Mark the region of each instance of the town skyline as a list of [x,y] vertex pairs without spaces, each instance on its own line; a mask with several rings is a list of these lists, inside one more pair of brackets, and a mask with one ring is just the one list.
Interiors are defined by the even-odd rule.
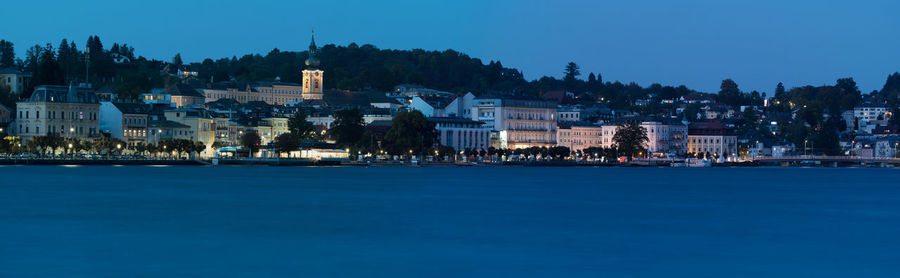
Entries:
[[[82,38],[97,34],[107,42],[126,42],[145,57],[167,61],[178,52],[189,62],[252,54],[264,54],[273,49],[302,51],[305,47],[309,30],[315,28],[321,45],[371,44],[384,49],[456,50],[487,62],[493,60],[501,61],[505,66],[519,69],[529,81],[545,76],[562,77],[561,66],[572,60],[582,66],[583,78],[590,72],[600,73],[608,81],[635,82],[645,87],[653,83],[676,86],[680,85],[710,93],[717,92],[721,80],[731,78],[745,91],[772,92],[779,81],[787,87],[830,84],[838,78],[854,77],[863,93],[880,89],[888,74],[897,71],[892,61],[900,60],[900,53],[890,50],[892,36],[880,36],[898,23],[886,14],[896,3],[885,1],[869,1],[849,7],[838,6],[798,8],[799,4],[717,4],[694,1],[677,6],[656,3],[647,9],[647,18],[660,17],[651,22],[640,23],[641,14],[632,4],[580,3],[573,1],[560,4],[568,14],[562,13],[560,7],[545,7],[543,15],[549,19],[573,18],[564,24],[549,20],[528,21],[527,16],[542,9],[530,1],[512,6],[497,1],[480,6],[470,1],[442,8],[452,11],[432,17],[421,14],[439,5],[424,3],[400,9],[405,3],[393,1],[374,8],[360,2],[355,8],[339,10],[330,4],[308,4],[271,3],[249,8],[245,15],[229,7],[211,7],[201,2],[181,4],[182,10],[197,16],[191,17],[169,15],[157,6],[144,7],[152,11],[135,18],[127,18],[128,6],[103,10],[107,14],[99,19],[81,19],[74,14],[91,15],[93,11],[63,3],[46,13],[70,24],[62,25],[37,21],[28,31],[10,30],[3,37],[17,44],[17,56],[22,57],[29,45],[55,43],[65,37],[83,46]],[[779,25],[752,18],[773,19],[784,18],[793,13],[795,23],[844,14],[860,17],[855,20]],[[420,24],[406,24],[382,19],[362,10],[392,10],[407,11],[402,19],[419,20]],[[709,15],[698,10],[705,3],[711,11],[723,11],[738,7],[746,10],[733,20],[721,21],[724,15]],[[594,23],[577,16],[587,12],[568,9],[575,4],[585,5],[587,10],[608,11]],[[343,13],[373,23],[361,28],[356,20],[351,23],[328,19]],[[13,22],[28,21],[19,14],[0,12],[0,19]],[[201,19],[246,15],[248,20],[237,22]],[[661,11],[667,8],[694,18],[685,20]],[[33,3],[12,3],[12,9],[34,9]],[[111,26],[108,21],[129,22],[121,27]],[[186,19],[185,24],[160,19]],[[500,11],[489,16],[487,10]],[[666,28],[659,22],[671,22]],[[522,51],[508,51],[511,47]]]

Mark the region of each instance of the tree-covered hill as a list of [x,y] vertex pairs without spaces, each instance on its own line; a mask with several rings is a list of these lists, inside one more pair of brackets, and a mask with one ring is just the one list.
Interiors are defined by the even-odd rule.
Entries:
[[[326,72],[325,87],[344,90],[355,90],[374,89],[384,91],[390,90],[393,86],[404,83],[421,84],[427,87],[445,91],[464,92],[468,91],[479,92],[489,90],[509,91],[527,83],[519,71],[503,67],[501,63],[492,61],[485,63],[479,59],[451,50],[440,51],[380,49],[372,45],[367,44],[360,46],[353,43],[347,46],[326,45],[320,48],[317,56],[323,63],[318,67]],[[209,59],[190,65],[192,69],[198,71],[200,79],[219,81],[233,79],[241,81],[280,79],[287,82],[300,82],[300,70],[304,68],[303,62],[308,56],[307,51],[299,52],[282,51],[274,49],[265,55],[249,55],[215,60]]]

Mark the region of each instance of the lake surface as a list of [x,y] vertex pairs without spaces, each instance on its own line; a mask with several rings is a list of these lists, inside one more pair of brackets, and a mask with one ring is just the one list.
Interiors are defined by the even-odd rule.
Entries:
[[548,168],[512,167],[425,168],[357,167],[311,168],[280,167],[2,166],[0,174],[0,277],[896,277],[900,268],[900,169],[760,168]]

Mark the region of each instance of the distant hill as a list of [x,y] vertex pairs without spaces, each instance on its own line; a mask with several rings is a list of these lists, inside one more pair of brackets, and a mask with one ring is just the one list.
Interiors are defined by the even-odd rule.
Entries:
[[[394,50],[380,49],[369,44],[341,46],[330,44],[320,48],[317,56],[323,62],[318,68],[325,71],[325,88],[333,88],[343,90],[360,90],[373,89],[387,92],[396,85],[405,83],[420,84],[433,89],[456,92],[481,92],[489,90],[510,91],[527,83],[519,70],[503,67],[501,63],[492,61],[485,63],[479,59],[451,50],[440,51],[410,50]],[[215,60],[206,59],[200,63],[190,63],[191,70],[198,72],[200,80],[213,80],[218,81],[232,79],[244,81],[274,80],[279,77],[281,81],[300,83],[300,70],[305,67],[302,62],[308,57],[307,51],[299,52],[282,51],[275,49],[264,56],[256,54]]]

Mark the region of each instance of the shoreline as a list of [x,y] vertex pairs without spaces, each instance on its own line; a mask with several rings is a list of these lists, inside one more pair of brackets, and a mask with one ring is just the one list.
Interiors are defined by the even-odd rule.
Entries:
[[67,165],[90,166],[264,166],[287,167],[332,167],[336,166],[359,167],[615,167],[658,168],[662,167],[681,168],[719,168],[726,167],[730,168],[739,167],[743,168],[762,167],[810,167],[833,168],[900,168],[900,164],[882,163],[863,164],[855,163],[785,163],[763,162],[756,161],[719,163],[704,167],[696,167],[674,166],[670,163],[650,162],[610,163],[590,163],[570,161],[523,161],[501,162],[422,162],[411,164],[406,161],[382,161],[373,163],[356,161],[319,161],[296,159],[219,159],[217,163],[212,160],[183,159],[177,160],[155,159],[139,160],[117,159],[0,159],[0,166],[30,165],[35,166],[63,166]]

